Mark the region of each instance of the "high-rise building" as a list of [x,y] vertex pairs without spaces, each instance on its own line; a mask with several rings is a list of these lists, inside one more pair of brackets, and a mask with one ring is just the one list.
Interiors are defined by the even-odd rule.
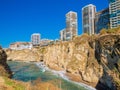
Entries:
[[76,36],[78,33],[78,27],[77,14],[76,12],[71,11],[67,13],[66,16],[66,40],[70,40],[74,37],[72,36]]
[[65,41],[66,39],[66,29],[64,29],[60,31],[60,40]]
[[120,26],[120,0],[109,0],[109,5],[110,19],[110,27],[113,28]]
[[83,32],[85,33],[89,33],[87,34],[91,35],[95,33],[95,27],[94,22],[96,10],[96,6],[95,6],[91,4],[88,5],[82,8],[82,22],[83,26],[82,24],[83,28]]
[[40,44],[40,34],[39,33],[35,33],[31,35],[31,41],[33,46],[39,46]]
[[107,29],[110,27],[110,21],[109,17],[110,19],[109,14],[109,8],[105,9],[96,13],[95,16],[95,32],[97,33],[101,32],[99,31],[104,28]]

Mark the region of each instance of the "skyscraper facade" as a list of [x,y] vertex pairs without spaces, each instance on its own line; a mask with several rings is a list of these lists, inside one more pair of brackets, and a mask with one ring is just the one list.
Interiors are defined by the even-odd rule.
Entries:
[[74,37],[72,36],[76,36],[78,33],[78,27],[77,14],[76,12],[71,11],[67,13],[66,16],[66,40],[70,40]]
[[82,8],[82,22],[83,26],[82,24],[83,28],[83,32],[85,33],[89,33],[87,34],[91,35],[95,33],[95,26],[94,22],[96,10],[96,6],[95,6],[91,4],[88,5]]
[[120,26],[120,0],[109,0],[109,5],[110,19],[110,27],[113,28]]
[[60,39],[61,41],[65,41],[66,39],[66,29],[64,29],[60,31]]
[[33,46],[39,46],[40,44],[40,34],[39,33],[35,33],[31,35],[31,42]]
[[109,14],[109,8],[105,9],[96,13],[95,16],[95,32],[97,33],[101,32],[99,31],[104,28],[107,29],[110,27],[110,21],[109,17],[110,19]]

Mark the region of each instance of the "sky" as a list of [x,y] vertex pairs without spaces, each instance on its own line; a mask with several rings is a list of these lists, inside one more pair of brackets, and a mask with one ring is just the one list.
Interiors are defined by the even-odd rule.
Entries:
[[82,15],[81,10],[84,6],[89,4],[93,4],[96,6],[97,10],[98,11],[102,10],[108,7],[108,0],[0,0],[0,45],[4,48],[10,47],[9,46],[9,44],[14,42],[21,41],[25,41],[30,42],[31,38],[31,34],[35,33],[39,33],[41,34],[41,38],[54,39],[59,39],[59,31],[65,28],[66,27],[65,14],[69,12],[69,11],[73,11],[77,12],[78,16],[78,34],[81,35],[82,33]]

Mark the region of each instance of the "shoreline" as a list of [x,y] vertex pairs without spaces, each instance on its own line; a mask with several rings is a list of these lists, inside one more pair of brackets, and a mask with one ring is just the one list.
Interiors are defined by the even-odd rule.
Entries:
[[[85,88],[85,89],[92,90],[97,90],[95,88],[90,85],[85,84],[87,83],[77,81],[72,79],[71,76],[73,75],[69,73],[69,74],[68,76],[66,71],[57,71],[53,69],[51,69],[44,64],[45,68],[42,67],[42,68],[42,69],[46,69],[45,70],[45,71],[49,71],[53,73],[55,75],[67,81],[78,85]],[[6,61],[20,62],[28,63],[32,63],[39,67],[40,69],[41,67],[40,67],[41,62],[33,61],[28,61],[14,60],[8,60]],[[43,74],[44,72],[44,70],[43,70]],[[42,61],[42,63],[43,63],[43,62]]]
[[[70,77],[65,74],[68,72],[64,71],[58,71],[51,69],[47,67],[46,66],[46,71],[50,71],[51,72],[55,75],[56,75],[61,78],[67,81],[78,85],[85,88],[85,89],[92,90],[97,90],[95,88],[86,84],[81,82],[77,82],[70,79]],[[40,68],[39,64],[41,63],[39,62],[34,63]]]

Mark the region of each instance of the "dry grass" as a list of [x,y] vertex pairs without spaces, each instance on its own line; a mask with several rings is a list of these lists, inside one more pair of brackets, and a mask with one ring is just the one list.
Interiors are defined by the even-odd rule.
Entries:
[[34,83],[26,82],[25,84],[25,82],[13,80],[6,77],[1,77],[0,80],[1,80],[0,85],[0,90],[62,90],[58,88],[59,87],[52,82],[54,81],[43,82],[39,79],[33,82]]

